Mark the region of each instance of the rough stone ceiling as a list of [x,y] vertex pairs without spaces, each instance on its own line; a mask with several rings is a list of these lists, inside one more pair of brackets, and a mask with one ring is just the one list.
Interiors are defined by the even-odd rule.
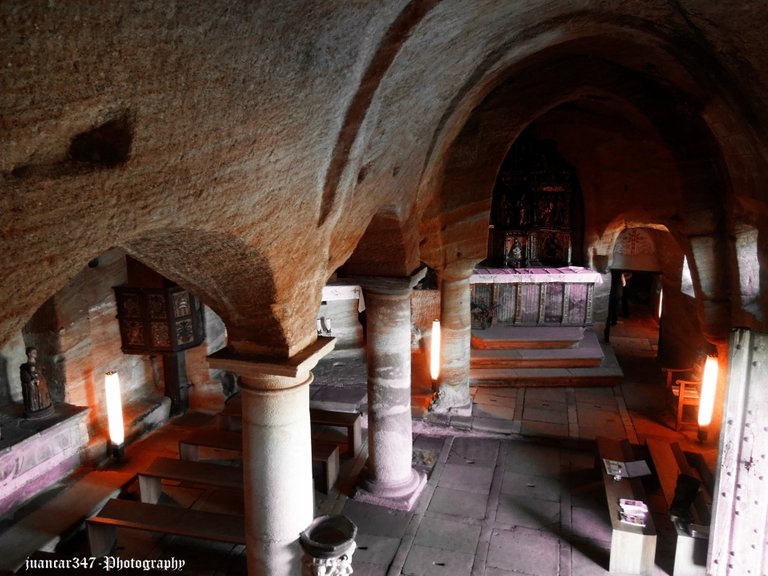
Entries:
[[[730,173],[765,174],[765,72],[768,62],[762,3],[628,2],[610,6],[593,2],[423,1],[382,3],[310,1],[279,3],[184,2],[114,3],[96,10],[88,4],[54,3],[39,5],[18,0],[0,4],[2,116],[7,135],[0,144],[2,250],[7,259],[2,270],[0,342],[4,341],[89,260],[112,246],[120,246],[201,293],[244,341],[268,333],[266,346],[284,355],[312,339],[315,294],[328,276],[349,258],[361,238],[397,232],[402,238],[392,269],[425,257],[438,266],[462,253],[471,257],[483,245],[475,238],[498,165],[519,131],[555,106],[592,95],[603,80],[601,61],[654,82],[666,94],[684,94],[692,112],[705,120],[719,142]],[[110,167],[71,159],[69,152],[76,136],[123,117],[130,132],[130,154]],[[176,227],[187,231],[178,237],[211,241],[216,250],[183,251],[157,239]],[[499,130],[477,134],[471,130],[493,106],[504,102],[508,112]],[[740,179],[737,195],[764,204],[767,187],[754,176]],[[569,57],[581,63],[579,83],[567,83],[553,72]],[[474,172],[475,191],[468,193],[455,167]],[[493,148],[489,158],[476,156],[479,135]],[[431,235],[418,251],[417,225]],[[501,85],[510,87],[505,99],[491,99]],[[400,220],[373,217],[385,207]],[[628,100],[641,105],[642,95],[624,94]]]

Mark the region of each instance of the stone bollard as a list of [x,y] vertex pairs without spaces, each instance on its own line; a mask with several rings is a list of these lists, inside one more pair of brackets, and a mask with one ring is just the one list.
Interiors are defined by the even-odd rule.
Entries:
[[355,539],[358,527],[344,515],[328,515],[317,517],[300,535],[300,544],[305,554],[302,560],[302,576],[347,576],[353,573],[351,558],[356,546]]

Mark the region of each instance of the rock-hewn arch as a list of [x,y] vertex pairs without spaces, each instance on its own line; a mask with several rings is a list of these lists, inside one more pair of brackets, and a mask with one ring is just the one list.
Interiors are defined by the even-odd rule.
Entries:
[[230,341],[250,342],[266,351],[285,350],[288,346],[288,338],[274,307],[278,299],[274,277],[269,264],[258,252],[235,236],[222,233],[178,228],[166,228],[147,232],[123,244],[125,251],[164,276],[196,294],[225,321]]
[[[620,110],[625,110],[651,127],[660,145],[667,148],[673,156],[678,182],[676,202],[667,197],[651,208],[658,220],[687,236],[702,274],[709,278],[706,290],[702,291],[702,306],[708,330],[720,336],[726,334],[729,317],[728,287],[730,271],[715,264],[725,262],[727,240],[724,199],[730,192],[730,186],[718,145],[692,102],[693,97],[644,72],[637,72],[592,55],[578,55],[577,42],[566,57],[553,48],[509,69],[506,78],[475,108],[452,145],[432,168],[443,171],[430,175],[428,183],[438,190],[425,212],[426,230],[443,230],[443,235],[456,236],[455,226],[466,226],[469,207],[478,208],[469,217],[476,222],[464,240],[472,247],[484,246],[487,230],[477,212],[486,209],[498,168],[512,143],[526,125],[566,103],[598,98]],[[426,249],[440,248],[443,261],[450,261],[456,255],[446,251],[444,240],[427,238]],[[440,225],[428,224],[432,218],[440,220]],[[462,217],[451,220],[451,216],[463,213]]]

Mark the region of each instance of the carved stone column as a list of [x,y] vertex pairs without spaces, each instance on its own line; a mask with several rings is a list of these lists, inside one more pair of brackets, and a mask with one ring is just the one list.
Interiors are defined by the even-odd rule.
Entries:
[[367,328],[368,412],[368,437],[369,459],[354,499],[403,510],[410,510],[426,483],[426,476],[412,468],[411,359],[411,319],[410,296],[412,287],[426,274],[425,268],[411,278],[369,278],[357,279],[363,287],[366,303]]
[[208,357],[210,367],[239,373],[242,398],[242,416],[246,544],[249,575],[293,576],[301,572],[302,551],[299,544],[299,535],[312,521],[314,516],[309,405],[309,385],[313,378],[310,371],[322,357],[333,349],[334,339],[319,338],[316,342],[287,360],[258,358],[227,348]]
[[469,279],[474,270],[474,261],[462,261],[450,265],[443,270],[441,286],[441,337],[442,347],[441,354],[440,387],[430,406],[431,411],[438,413],[471,411],[471,401],[469,381],[470,371],[471,327],[471,299]]

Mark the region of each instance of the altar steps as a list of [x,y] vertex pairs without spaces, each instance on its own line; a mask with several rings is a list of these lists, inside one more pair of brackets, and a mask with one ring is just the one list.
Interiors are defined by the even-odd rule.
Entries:
[[[610,346],[603,345],[591,329],[564,327],[496,327],[486,330],[473,331],[470,370],[470,381],[471,385],[525,387],[582,386],[611,386],[619,383],[623,374]],[[582,337],[574,341],[574,337],[579,331]],[[508,343],[509,347],[500,347],[500,343]],[[522,343],[527,343],[527,347],[522,347]]]
[[483,350],[538,349],[550,349],[571,348],[576,346],[583,340],[585,327],[553,327],[549,326],[533,327],[520,327],[512,328],[496,326],[487,329],[472,331],[471,342],[472,349]]

